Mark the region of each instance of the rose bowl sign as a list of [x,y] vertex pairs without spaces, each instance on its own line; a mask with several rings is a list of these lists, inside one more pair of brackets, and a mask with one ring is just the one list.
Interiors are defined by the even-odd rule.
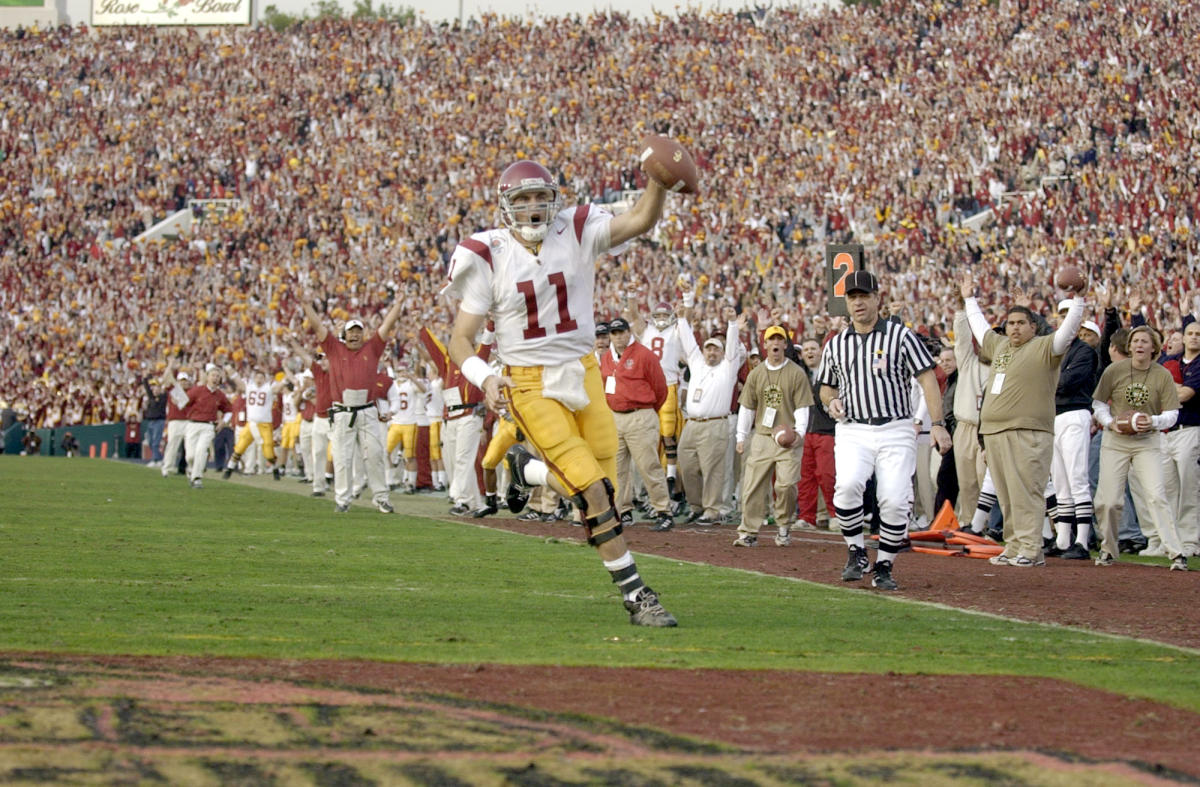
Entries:
[[159,26],[177,25],[186,26],[249,25],[251,21],[251,0],[92,0],[92,26],[154,25]]

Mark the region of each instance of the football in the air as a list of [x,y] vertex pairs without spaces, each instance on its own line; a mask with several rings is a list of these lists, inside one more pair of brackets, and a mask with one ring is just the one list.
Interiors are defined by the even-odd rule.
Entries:
[[670,191],[689,194],[697,193],[699,184],[699,172],[690,153],[677,140],[654,134],[642,137],[639,156],[642,168],[648,175]]
[[1084,288],[1086,281],[1082,271],[1079,267],[1073,264],[1066,264],[1059,268],[1055,280],[1055,285],[1061,289],[1079,292]]
[[785,425],[781,425],[774,430],[773,435],[775,441],[781,448],[791,448],[795,446],[798,440],[798,434],[791,426]]
[[1114,430],[1122,434],[1129,435],[1136,434],[1137,430],[1133,424],[1133,419],[1136,413],[1130,412],[1120,416],[1114,421],[1113,426]]

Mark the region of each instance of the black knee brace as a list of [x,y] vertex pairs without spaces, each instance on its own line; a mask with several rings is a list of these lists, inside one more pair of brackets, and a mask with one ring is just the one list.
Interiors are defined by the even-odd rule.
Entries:
[[594,517],[587,517],[588,505],[583,492],[572,496],[572,500],[579,509],[579,513],[588,536],[588,543],[595,547],[613,539],[622,534],[623,529],[619,522],[614,527],[597,534],[594,532],[596,527],[616,518],[615,490],[610,480],[606,476],[602,481],[610,505],[605,511]]

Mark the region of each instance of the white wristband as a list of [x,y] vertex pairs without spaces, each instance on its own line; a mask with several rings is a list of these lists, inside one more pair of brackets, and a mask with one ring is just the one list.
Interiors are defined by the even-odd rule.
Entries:
[[483,359],[476,355],[471,355],[461,364],[461,370],[463,374],[469,382],[478,388],[482,389],[483,385],[487,378],[495,374],[489,365]]

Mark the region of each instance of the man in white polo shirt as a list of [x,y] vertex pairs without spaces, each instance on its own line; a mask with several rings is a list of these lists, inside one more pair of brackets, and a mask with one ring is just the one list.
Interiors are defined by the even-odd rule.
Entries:
[[702,348],[697,345],[692,329],[686,318],[686,310],[680,307],[676,326],[689,371],[689,384],[684,405],[686,416],[678,447],[678,465],[683,487],[692,515],[689,522],[701,526],[713,526],[720,523],[722,496],[725,487],[726,457],[729,440],[729,417],[734,389],[738,381],[739,369],[745,358],[745,350],[739,339],[740,331],[745,328],[746,315],[737,316],[732,306],[724,309],[727,328],[725,339],[715,336],[705,340]]

